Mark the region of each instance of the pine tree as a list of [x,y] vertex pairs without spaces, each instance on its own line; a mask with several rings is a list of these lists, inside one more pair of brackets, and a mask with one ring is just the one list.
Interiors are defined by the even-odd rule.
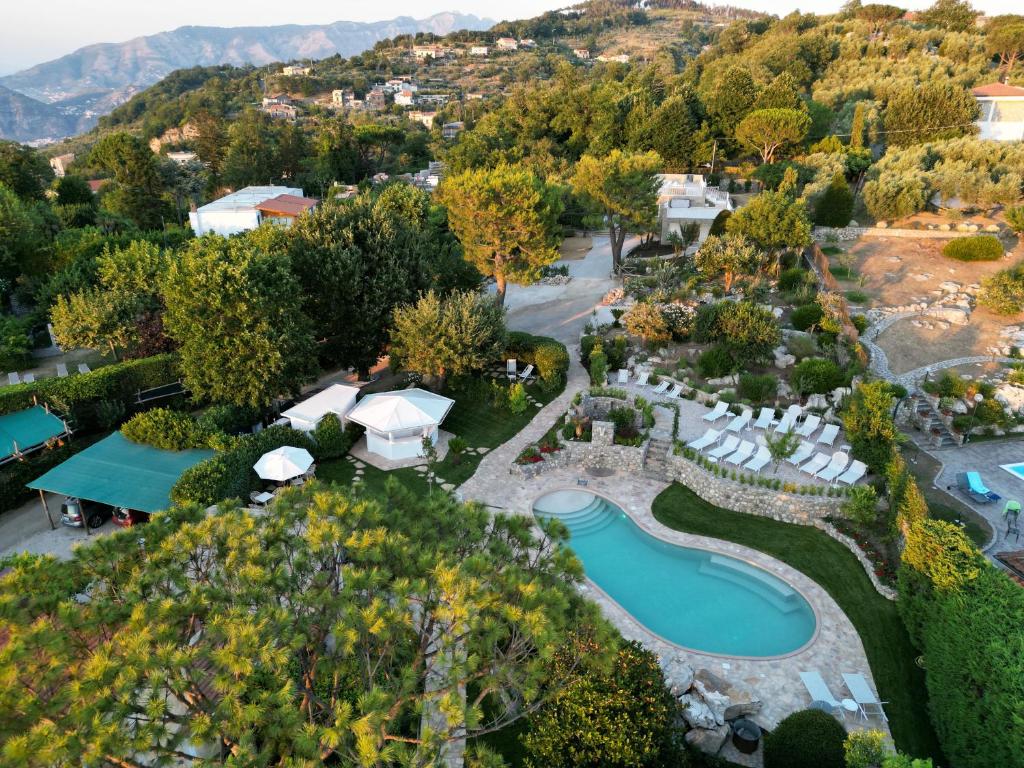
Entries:
[[851,135],[849,144],[851,148],[860,149],[864,148],[864,137],[866,118],[866,111],[863,102],[858,102],[855,107],[852,120],[851,129]]
[[853,195],[842,173],[836,173],[829,185],[818,199],[815,208],[815,223],[821,226],[838,227],[844,227],[849,224],[852,214],[854,202]]

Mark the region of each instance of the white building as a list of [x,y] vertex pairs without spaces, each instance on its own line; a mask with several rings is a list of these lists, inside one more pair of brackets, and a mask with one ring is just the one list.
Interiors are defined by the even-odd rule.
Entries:
[[311,70],[311,67],[290,65],[283,67],[282,74],[286,76],[304,76],[310,74]]
[[[312,209],[317,204],[316,200],[303,197],[303,189],[278,186],[250,186],[229,194],[189,213],[191,227],[197,236],[211,233],[227,236],[258,228],[265,218],[285,224],[303,211]],[[269,203],[273,200],[279,204]]]
[[49,163],[57,178],[62,178],[66,175],[67,169],[75,159],[75,153],[69,153],[53,157],[49,159]]
[[416,97],[414,92],[410,90],[400,90],[394,94],[394,103],[403,106],[413,106],[416,102]]
[[176,151],[165,154],[167,159],[174,162],[179,165],[185,165],[198,159],[196,152],[186,151]]
[[590,60],[590,53],[589,49],[583,48],[577,48],[572,51],[574,56],[579,59],[584,60]]
[[443,47],[438,45],[417,45],[413,47],[413,54],[418,59],[436,59],[445,57],[445,51]]
[[496,45],[499,50],[514,51],[518,49],[518,42],[513,38],[507,37],[497,38]]
[[629,63],[629,56],[626,54],[611,55],[601,54],[597,56],[596,60],[600,62],[604,62]]
[[366,427],[367,450],[390,460],[412,459],[423,456],[422,441],[428,437],[432,443],[437,444],[439,427],[454,404],[454,400],[417,388],[366,395],[348,414],[348,420]]
[[474,56],[478,56],[487,57],[489,53],[489,48],[486,46],[472,46],[469,51],[470,55]]
[[291,428],[309,433],[314,430],[322,419],[329,413],[335,414],[344,425],[346,416],[354,406],[359,392],[359,388],[340,384],[335,384],[282,412],[281,417],[289,421]]
[[976,124],[979,129],[979,138],[1000,141],[1024,141],[1024,88],[1000,83],[994,83],[972,89],[972,93],[980,106],[980,116]]
[[704,176],[699,174],[658,174],[661,183],[658,198],[660,233],[661,242],[666,243],[671,233],[681,234],[682,227],[695,221],[700,227],[697,243],[703,242],[709,234],[712,223],[721,212],[734,210],[734,206],[729,194],[715,187],[707,186]]
[[437,113],[417,110],[413,110],[408,113],[408,117],[411,121],[418,122],[429,130],[432,129],[434,120],[436,114]]

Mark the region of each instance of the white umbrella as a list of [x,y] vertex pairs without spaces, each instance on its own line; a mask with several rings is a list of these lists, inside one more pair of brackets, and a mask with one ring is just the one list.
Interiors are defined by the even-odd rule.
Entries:
[[314,462],[313,458],[309,452],[304,449],[290,446],[283,446],[261,456],[253,467],[259,477],[266,480],[285,481],[304,474]]

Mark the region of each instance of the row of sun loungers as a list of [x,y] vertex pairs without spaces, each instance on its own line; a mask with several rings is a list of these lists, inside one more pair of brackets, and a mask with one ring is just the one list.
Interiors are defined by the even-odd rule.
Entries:
[[[34,373],[19,374],[18,372],[10,372],[7,374],[8,384],[12,386],[24,383],[34,383],[36,379]],[[64,378],[70,376],[66,363],[56,363],[57,377]],[[81,363],[77,366],[79,374],[90,373],[91,370],[87,363]]]
[[[794,404],[789,407],[777,424],[775,423],[774,408],[762,407],[756,420],[751,427],[755,429],[767,430],[774,425],[774,432],[779,434],[792,432],[800,436],[809,438],[822,424],[822,418],[815,414],[809,414],[801,424],[797,425],[796,420],[802,412],[801,406]],[[725,430],[731,432],[739,432],[751,426],[752,411],[744,409],[741,414],[733,417]],[[703,416],[702,420],[713,423],[730,414],[728,402],[719,401],[712,410]],[[832,445],[838,435],[839,429],[838,425],[826,424],[815,442]]]
[[834,696],[818,671],[798,673],[813,703],[821,702],[828,706],[833,713],[842,715],[845,709],[844,703],[849,703],[850,711],[858,712],[865,721],[872,715],[876,715],[887,721],[883,706],[886,702],[881,702],[871,689],[865,677],[861,674],[843,673],[842,678],[852,698],[841,702]]

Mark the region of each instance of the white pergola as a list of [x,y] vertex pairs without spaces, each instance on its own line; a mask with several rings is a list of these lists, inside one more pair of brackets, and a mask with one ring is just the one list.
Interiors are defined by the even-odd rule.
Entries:
[[454,404],[454,400],[417,388],[367,395],[348,413],[347,419],[366,427],[367,450],[390,460],[410,459],[422,456],[422,439],[429,438],[433,444],[437,442],[438,428]]

